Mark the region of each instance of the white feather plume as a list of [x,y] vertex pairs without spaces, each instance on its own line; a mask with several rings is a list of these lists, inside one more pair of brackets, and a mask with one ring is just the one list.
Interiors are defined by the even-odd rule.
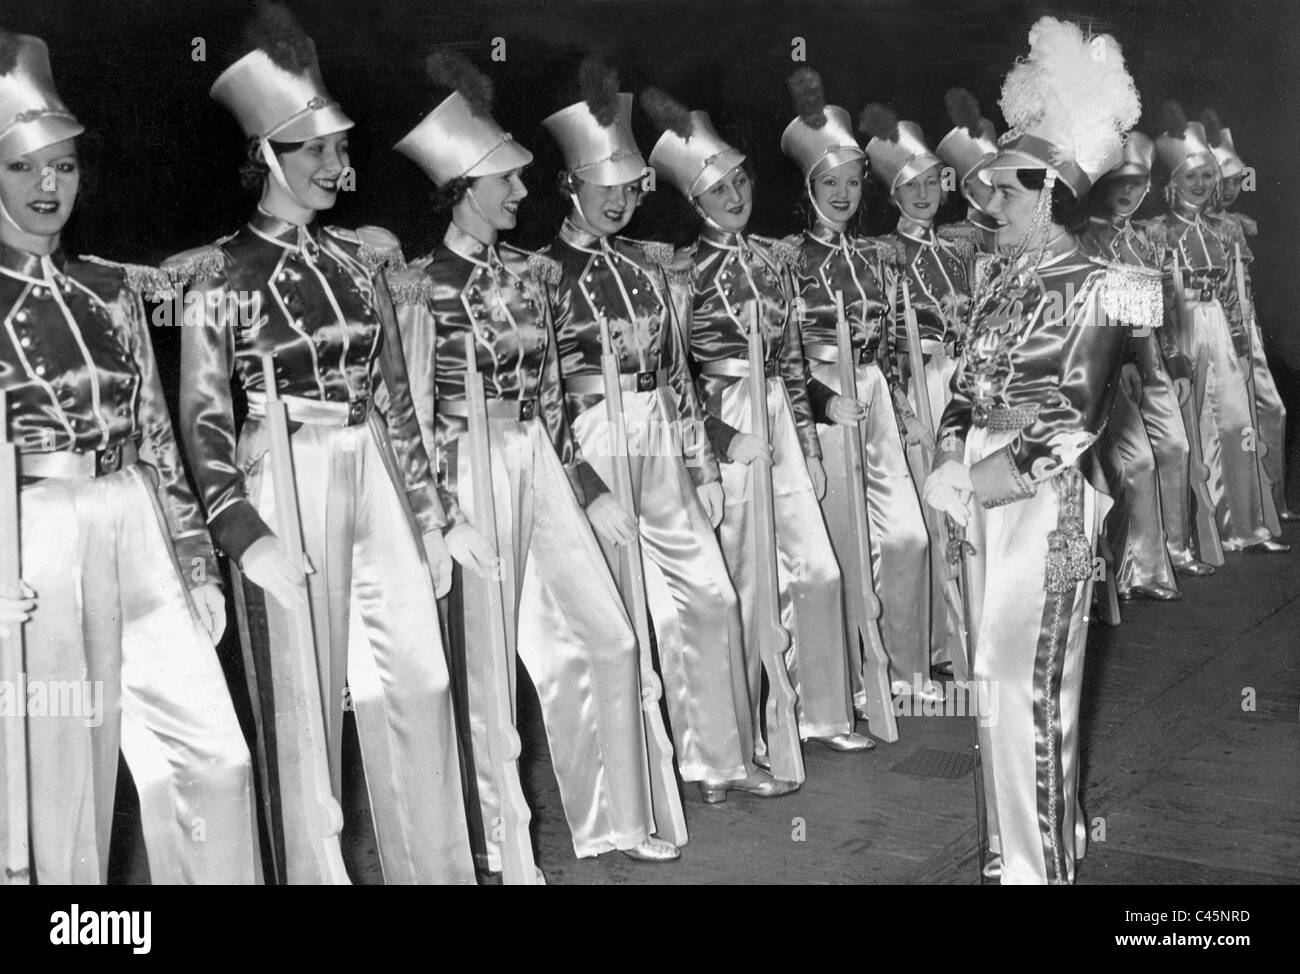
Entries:
[[1050,161],[1063,162],[1070,158],[1087,173],[1103,171],[1109,159],[1119,150],[1126,132],[1138,122],[1141,112],[1140,100],[1118,44],[1108,33],[1087,38],[1076,24],[1044,16],[1035,23],[1029,33],[1030,53],[1018,61],[1004,81],[999,105],[1011,128],[1004,142],[1031,131],[1048,139],[1062,150],[1065,158]]

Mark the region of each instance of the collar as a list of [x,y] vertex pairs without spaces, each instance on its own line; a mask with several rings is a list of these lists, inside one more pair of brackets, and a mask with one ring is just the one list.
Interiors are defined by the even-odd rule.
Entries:
[[448,226],[442,242],[450,251],[471,262],[483,266],[489,266],[492,258],[496,257],[494,244],[484,243],[452,222]]
[[937,240],[932,223],[921,223],[900,212],[896,231],[899,235],[924,245],[937,246]]
[[55,249],[51,254],[44,256],[29,253],[0,242],[0,271],[14,277],[34,282],[45,283],[46,273],[44,265],[48,262],[58,274],[64,275],[66,265],[66,257],[61,247]]
[[560,229],[558,236],[564,242],[577,249],[589,251],[598,251],[607,240],[607,237],[600,236],[580,228],[566,217]]
[[1184,222],[1190,224],[1194,224],[1198,222],[1203,218],[1204,212],[1204,207],[1195,208],[1187,206],[1183,201],[1181,197],[1176,197],[1171,210],[1174,215]]
[[807,232],[808,237],[818,243],[833,248],[842,249],[849,245],[850,239],[845,232],[835,230],[818,220]]
[[700,239],[714,247],[725,250],[734,250],[749,249],[742,232],[724,231],[706,223],[701,230]]
[[297,224],[272,215],[259,205],[254,214],[248,222],[249,228],[258,236],[291,251],[302,251],[305,247],[310,250],[316,248],[316,222],[306,225]]

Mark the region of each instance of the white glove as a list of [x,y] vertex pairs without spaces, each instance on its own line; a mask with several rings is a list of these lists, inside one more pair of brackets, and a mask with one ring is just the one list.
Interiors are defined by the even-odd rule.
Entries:
[[724,495],[721,483],[716,481],[702,485],[697,488],[697,493],[708,517],[711,527],[716,529],[722,521],[724,513]]
[[824,497],[827,484],[825,471],[820,459],[814,458],[807,458],[806,464],[810,479],[816,496],[819,500]]
[[490,541],[469,522],[464,521],[447,531],[444,537],[446,547],[451,557],[466,570],[476,577],[483,578],[495,575],[499,569],[499,559]]
[[636,537],[638,529],[636,521],[621,505],[612,494],[606,493],[598,497],[587,506],[586,511],[588,519],[598,536],[607,543],[619,546],[631,544]]
[[[251,581],[269,594],[285,609],[292,609],[304,603],[307,597],[305,574],[291,562],[274,535],[267,535],[258,539],[245,551],[240,563],[241,572]],[[308,564],[307,572],[313,571]]]
[[932,508],[946,514],[963,527],[967,524],[971,513],[970,502],[973,495],[973,488],[969,466],[954,460],[948,460],[931,473],[924,483],[923,498]]
[[441,598],[447,594],[450,588],[452,579],[452,559],[441,530],[434,529],[423,535],[426,557],[431,575],[436,597]]
[[30,620],[32,612],[36,609],[35,591],[24,582],[20,582],[22,597],[0,596],[0,637],[7,638],[16,633],[20,625]]

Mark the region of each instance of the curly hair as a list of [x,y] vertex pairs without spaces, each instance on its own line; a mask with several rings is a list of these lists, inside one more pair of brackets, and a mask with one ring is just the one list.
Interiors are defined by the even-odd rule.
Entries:
[[[261,192],[270,171],[260,152],[260,140],[256,137],[251,137],[247,142],[245,148],[246,161],[239,166],[240,186],[247,191]],[[295,151],[303,146],[306,142],[281,142],[271,141],[270,144],[277,157]]]
[[434,212],[449,212],[464,199],[469,189],[474,183],[478,177],[462,176],[453,179],[442,185],[435,187],[430,196]]
[[[1053,185],[1050,204],[1050,212],[1051,220],[1072,234],[1077,234],[1087,225],[1089,217],[1088,194],[1079,199],[1062,179],[1056,179]],[[1046,170],[1038,169],[1016,169],[1016,177],[1025,188],[1032,190],[1041,190],[1046,183]]]

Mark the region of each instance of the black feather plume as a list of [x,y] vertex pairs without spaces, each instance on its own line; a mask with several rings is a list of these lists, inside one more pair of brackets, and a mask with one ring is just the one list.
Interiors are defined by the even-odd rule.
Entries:
[[426,60],[425,66],[427,75],[436,85],[456,90],[466,99],[472,112],[479,116],[490,115],[493,98],[493,82],[474,66],[464,54],[448,48],[440,48],[433,51]]
[[964,127],[973,138],[981,133],[981,120],[980,107],[977,99],[968,89],[961,87],[954,87],[949,89],[945,96],[945,102],[949,117],[955,127]]
[[871,103],[864,107],[859,117],[858,124],[859,131],[867,134],[872,137],[881,139],[885,141],[895,142],[899,139],[898,120],[894,111],[878,103]]
[[8,74],[15,68],[20,46],[17,36],[7,31],[0,31],[0,75]]
[[689,112],[683,105],[658,88],[651,87],[641,93],[640,100],[642,107],[661,129],[672,131],[683,139],[689,138],[693,130],[694,124]]
[[1202,122],[1206,131],[1208,143],[1214,147],[1220,147],[1223,141],[1221,121],[1215,110],[1206,108],[1202,114]]
[[1161,111],[1161,121],[1164,131],[1174,138],[1181,139],[1185,131],[1188,121],[1180,103],[1175,100],[1168,100],[1163,105]]
[[245,50],[262,49],[278,67],[293,74],[303,74],[315,61],[315,52],[313,43],[293,14],[283,3],[265,1],[258,4],[256,14],[245,28]]
[[788,86],[796,112],[805,124],[813,128],[820,128],[828,122],[825,113],[826,102],[823,85],[819,73],[810,68],[804,67],[795,71],[788,79]]
[[617,70],[608,60],[599,55],[588,55],[582,62],[579,73],[579,83],[582,96],[596,120],[603,127],[609,127],[617,119],[619,104],[619,80]]

